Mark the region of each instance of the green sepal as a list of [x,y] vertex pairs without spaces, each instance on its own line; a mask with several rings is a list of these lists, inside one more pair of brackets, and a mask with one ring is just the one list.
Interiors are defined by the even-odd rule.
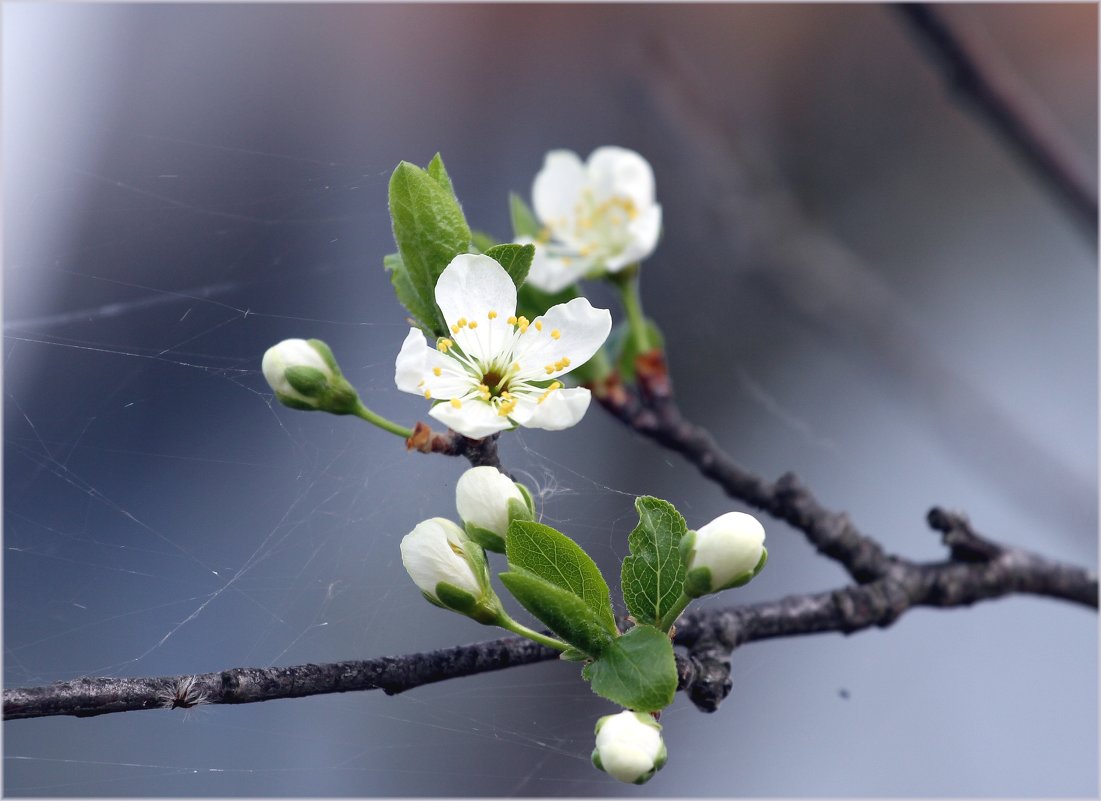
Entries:
[[430,594],[422,591],[422,597],[432,605],[442,609],[450,609]]
[[535,518],[532,511],[526,500],[522,501],[510,497],[507,502],[508,518],[510,523],[515,520],[530,522]]
[[577,662],[582,662],[587,661],[592,658],[584,652],[570,646],[568,647],[561,653],[559,658],[564,661]]
[[[630,383],[634,381],[636,372],[636,360],[639,354],[636,345],[636,341],[631,331],[627,320],[623,320],[614,327],[605,343],[604,348],[615,365],[623,382]],[[653,320],[645,318],[645,326],[649,343],[652,350],[664,350],[664,337],[661,331]]]
[[506,271],[517,288],[523,285],[530,269],[534,255],[535,248],[532,244],[523,245],[510,243],[497,245],[486,250],[484,255],[491,257],[499,263]]
[[[415,306],[433,309],[432,317],[418,317],[431,331],[446,334],[446,326],[435,305],[434,292],[437,279],[454,257],[469,250],[471,239],[471,232],[453,190],[442,161],[437,154],[427,171],[405,161],[400,162],[391,177],[389,185],[389,203],[394,238],[409,281],[407,289],[418,299]],[[408,309],[410,304],[403,300]]]
[[599,753],[598,749],[594,749],[591,755],[591,760],[593,765],[602,772],[606,772],[599,757]]
[[284,371],[284,376],[290,386],[303,395],[312,398],[320,397],[328,383],[328,376],[320,369],[307,366],[291,366]]
[[530,519],[535,519],[536,512],[534,500],[532,493],[526,486],[518,482],[513,482],[524,498],[526,504],[531,515]]
[[531,521],[513,520],[509,526],[506,542],[506,553],[510,568],[519,568],[544,580],[581,599],[610,635],[618,634],[607,584],[596,564],[581,547],[567,536],[548,526]]
[[681,542],[688,529],[683,517],[671,503],[654,497],[642,496],[634,502],[640,521],[628,537],[630,553],[623,561],[621,575],[621,587],[626,607],[637,622],[657,626],[680,600],[685,580],[685,563],[682,559],[680,549]]
[[302,411],[312,411],[319,410],[317,406],[303,401],[299,399],[276,391],[275,395],[278,400],[285,406],[292,409]]
[[577,595],[521,568],[498,574],[501,581],[526,610],[542,622],[552,631],[576,649],[595,658],[605,652],[616,639],[608,632],[603,620]]
[[477,598],[470,593],[447,582],[439,582],[435,589],[436,596],[443,607],[465,615],[471,613],[477,605]]
[[684,583],[684,591],[687,596],[693,598],[698,598],[712,593],[711,583],[711,573],[709,568],[705,567],[697,567],[687,572]]
[[503,554],[505,553],[505,539],[493,532],[469,522],[465,522],[465,530],[468,537],[476,543],[487,550]]
[[542,229],[533,212],[524,200],[517,193],[509,193],[510,217],[515,237],[529,237],[533,239],[538,239],[542,233]]
[[636,626],[618,638],[591,663],[583,668],[582,676],[590,681],[594,692],[626,708],[639,712],[656,712],[671,704],[674,698],[678,680],[672,643],[667,635],[653,626],[643,624]]
[[340,367],[327,343],[319,339],[313,338],[305,341],[321,356],[322,359],[335,375],[341,375]]

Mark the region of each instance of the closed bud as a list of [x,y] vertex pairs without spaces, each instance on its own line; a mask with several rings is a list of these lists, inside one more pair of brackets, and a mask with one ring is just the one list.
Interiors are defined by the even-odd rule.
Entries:
[[593,765],[624,783],[642,784],[649,780],[667,762],[667,751],[660,733],[662,727],[649,714],[625,711],[600,718],[596,725],[596,746],[592,754]]
[[358,394],[343,376],[336,361],[327,345],[320,340],[287,339],[269,348],[263,357],[262,370],[265,378],[280,402],[288,407],[300,410],[319,410],[339,414],[354,414],[359,404]]
[[469,469],[461,476],[456,486],[456,504],[459,515],[466,525],[468,534],[487,549],[503,553],[509,524],[514,519],[533,520],[530,497],[522,486],[516,483],[492,466],[477,466]]
[[685,592],[689,597],[696,597],[743,585],[759,573],[767,561],[767,551],[764,547],[765,532],[760,522],[751,515],[739,512],[731,512],[722,515],[696,531],[688,533],[681,541],[681,549],[686,567]]
[[443,518],[433,518],[422,522],[403,538],[400,545],[403,565],[426,599],[436,605],[470,617],[485,625],[498,622],[502,613],[499,600],[491,587],[484,552],[478,544],[469,539],[463,529],[451,521]]

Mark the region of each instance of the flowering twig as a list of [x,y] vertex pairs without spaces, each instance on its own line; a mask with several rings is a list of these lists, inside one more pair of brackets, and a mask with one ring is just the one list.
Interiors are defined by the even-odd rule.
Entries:
[[1097,234],[1098,199],[1092,184],[1092,173],[1074,150],[1050,113],[988,48],[983,48],[977,37],[958,25],[950,24],[944,13],[932,3],[905,3],[893,6],[906,21],[933,58],[939,62],[952,89],[969,102],[979,114],[1049,186],[1071,209],[1095,239]]
[[[734,648],[758,640],[830,632],[851,633],[876,626],[887,627],[914,606],[957,607],[1012,594],[1035,594],[1098,608],[1098,580],[1085,570],[978,537],[963,517],[935,508],[929,514],[929,524],[942,532],[953,556],[946,562],[916,563],[894,556],[886,557],[889,567],[880,579],[827,592],[790,596],[776,601],[692,612],[678,620],[674,642],[689,652],[676,656],[679,686],[700,710],[714,711],[730,690],[729,655]],[[266,668],[241,668],[191,676],[136,678],[83,678],[39,687],[4,690],[3,710],[5,720],[58,715],[88,716],[145,709],[190,707],[202,704],[237,704],[379,688],[391,695],[440,681],[554,659],[559,652],[522,638],[507,638],[423,653],[346,662]]]

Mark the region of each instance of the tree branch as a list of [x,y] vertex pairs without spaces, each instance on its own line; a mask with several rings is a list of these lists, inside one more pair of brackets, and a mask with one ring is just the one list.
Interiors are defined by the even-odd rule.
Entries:
[[464,457],[474,466],[492,466],[505,473],[499,457],[497,441],[499,434],[494,434],[483,439],[470,439],[450,429],[442,433],[435,431],[419,420],[415,425],[412,435],[406,441],[407,449],[422,452]]
[[[958,607],[1011,594],[1026,593],[1065,600],[1096,609],[1098,604],[1098,579],[1083,569],[982,540],[992,550],[990,558],[975,561],[972,551],[968,560],[921,564],[889,556],[886,575],[874,581],[822,593],[790,596],[776,601],[688,613],[678,621],[674,641],[689,653],[676,655],[679,687],[701,711],[714,711],[730,691],[730,651],[741,645],[758,640],[830,632],[851,633],[874,626],[887,627],[915,606]],[[85,717],[133,710],[187,708],[205,704],[239,704],[333,693],[379,689],[394,694],[440,681],[556,659],[559,652],[521,638],[510,637],[475,644],[401,656],[335,663],[266,668],[239,668],[198,675],[140,678],[84,678],[38,687],[4,690],[3,707],[4,720],[61,715]],[[928,516],[932,525],[953,537],[977,537],[962,517],[935,508]]]
[[1048,110],[989,48],[983,48],[974,34],[951,24],[940,9],[929,3],[899,3],[891,6],[903,17],[929,54],[939,63],[950,86],[971,104],[985,122],[1010,145],[1019,157],[1035,171],[1075,215],[1095,241],[1097,236],[1098,202],[1090,171],[1071,145]]

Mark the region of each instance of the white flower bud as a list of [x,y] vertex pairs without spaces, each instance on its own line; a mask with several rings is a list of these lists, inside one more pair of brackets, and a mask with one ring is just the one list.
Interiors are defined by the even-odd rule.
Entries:
[[767,551],[764,547],[765,531],[760,522],[751,515],[739,512],[730,512],[720,516],[686,537],[681,543],[686,552],[686,592],[695,597],[746,583],[763,567],[767,557]]
[[456,484],[456,504],[459,515],[463,521],[495,534],[503,540],[506,536],[510,520],[509,500],[517,501],[527,510],[527,503],[518,486],[493,466],[478,466],[467,469]]
[[358,395],[343,377],[328,346],[320,340],[286,339],[265,351],[262,363],[262,370],[266,380],[280,402],[289,407],[301,410],[321,410],[341,414],[353,413],[358,402]]
[[435,602],[440,602],[436,589],[442,581],[468,593],[476,598],[481,595],[484,588],[483,583],[466,557],[466,551],[477,546],[468,539],[464,531],[452,521],[442,518],[433,518],[422,522],[403,538],[400,545],[403,564],[410,576],[420,589]]
[[615,715],[605,716],[598,721],[596,727],[596,747],[592,754],[592,760],[595,766],[622,782],[638,784],[646,783],[667,761],[667,751],[660,734],[661,726],[648,714],[625,710]]

